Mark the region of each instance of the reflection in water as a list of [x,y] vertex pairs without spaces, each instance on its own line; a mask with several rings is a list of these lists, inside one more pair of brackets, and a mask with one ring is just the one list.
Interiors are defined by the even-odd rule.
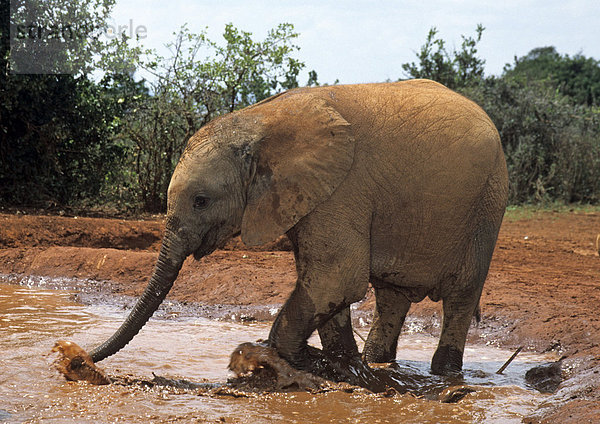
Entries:
[[[0,404],[0,422],[63,422],[94,423],[113,422],[144,423],[158,421],[189,422],[197,419],[213,421],[223,418],[228,422],[252,423],[303,422],[322,423],[347,421],[352,422],[414,422],[425,423],[518,422],[545,397],[525,388],[524,375],[526,370],[547,359],[522,353],[501,376],[494,374],[511,352],[483,346],[469,347],[465,353],[464,380],[453,382],[429,374],[429,362],[437,340],[422,334],[403,334],[399,346],[399,362],[394,366],[405,384],[419,388],[425,399],[406,395],[389,398],[359,393],[332,392],[315,395],[306,393],[269,394],[255,398],[199,397],[195,392],[134,386],[92,386],[85,383],[65,382],[50,365],[54,358],[48,354],[57,339],[70,339],[88,349],[110,336],[123,319],[127,311],[103,306],[82,306],[71,301],[71,292],[34,289],[0,283]],[[224,382],[229,376],[226,368],[230,354],[239,343],[268,337],[269,324],[214,321],[202,318],[190,319],[152,319],[126,348],[100,364],[111,375],[132,375],[150,379],[152,374],[209,383]],[[436,393],[454,383],[475,386],[476,391],[455,404],[446,404],[426,399],[428,393]],[[318,346],[318,339],[313,337],[312,343]]]

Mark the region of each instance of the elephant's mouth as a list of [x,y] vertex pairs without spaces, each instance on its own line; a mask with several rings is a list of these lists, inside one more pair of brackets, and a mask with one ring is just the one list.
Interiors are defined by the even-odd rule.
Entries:
[[205,249],[207,248],[200,248],[194,252],[193,251],[193,256],[195,260],[199,260],[208,255],[212,253],[216,248],[212,247],[214,248]]
[[205,233],[201,240],[200,247],[193,252],[194,259],[199,260],[203,257],[208,255],[212,253],[217,247],[217,230],[211,229]]

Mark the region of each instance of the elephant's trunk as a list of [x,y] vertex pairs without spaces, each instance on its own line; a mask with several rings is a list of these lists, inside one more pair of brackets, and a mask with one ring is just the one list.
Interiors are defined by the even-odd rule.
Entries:
[[120,327],[110,338],[90,352],[93,361],[98,362],[116,353],[133,339],[157,309],[165,298],[172,286],[180,270],[186,255],[179,237],[167,227],[160,251],[158,260],[150,280],[145,290],[126,319]]

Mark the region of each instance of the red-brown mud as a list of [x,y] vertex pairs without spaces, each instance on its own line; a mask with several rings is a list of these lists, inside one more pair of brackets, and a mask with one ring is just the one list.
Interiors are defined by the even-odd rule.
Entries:
[[[509,215],[503,224],[481,302],[482,320],[473,337],[511,348],[524,345],[527,349],[540,352],[555,350],[565,356],[563,372],[567,378],[555,393],[527,422],[600,422],[600,261],[595,244],[600,231],[600,212],[533,212],[519,215]],[[163,224],[160,219],[134,220],[49,216],[0,214],[0,273],[88,279],[104,282],[103,286],[113,294],[140,295],[152,270],[159,246]],[[187,260],[169,297],[178,301],[238,305],[269,305],[282,303],[292,290],[295,279],[293,256],[285,239],[257,249],[246,249],[238,239],[200,261]],[[424,317],[441,315],[440,305],[426,301],[412,307],[411,314]],[[360,309],[372,310],[373,300],[370,292]]]

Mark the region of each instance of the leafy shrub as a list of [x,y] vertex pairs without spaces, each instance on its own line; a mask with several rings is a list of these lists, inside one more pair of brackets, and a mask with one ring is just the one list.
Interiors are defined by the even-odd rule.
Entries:
[[[167,190],[174,168],[189,138],[202,126],[219,115],[250,105],[282,90],[299,86],[296,78],[304,64],[291,56],[299,48],[292,43],[298,35],[291,24],[282,24],[269,32],[263,41],[253,41],[251,33],[239,30],[228,23],[223,34],[224,44],[220,45],[208,39],[205,33],[193,34],[184,25],[175,36],[175,41],[167,45],[172,53],[171,57],[164,58],[151,51],[140,54],[138,64],[154,74],[155,80],[149,83],[152,95],[145,98],[126,116],[117,138],[129,147],[130,154],[127,166],[130,172],[122,184],[129,184],[137,193],[137,203],[140,209],[149,212],[165,211]],[[198,57],[201,52],[210,54],[205,58]]]
[[576,104],[567,96],[560,94],[554,87],[542,82],[524,84],[506,77],[502,78],[488,78],[480,83],[463,89],[463,93],[477,102],[484,108],[498,128],[506,155],[510,181],[509,202],[516,203],[546,202],[550,201],[595,203],[600,201],[600,109]]
[[122,112],[107,94],[107,90],[84,77],[74,77],[70,75],[14,75],[3,80],[3,95],[0,109],[0,202],[7,205],[18,205],[44,207],[73,204],[98,195],[105,181],[105,175],[116,167],[125,153],[124,147],[112,140],[115,122],[114,118]]
[[477,44],[481,39],[484,28],[478,24],[475,37],[463,37],[461,48],[450,52],[446,49],[444,40],[437,38],[437,29],[431,29],[423,46],[417,54],[418,63],[406,63],[401,67],[409,77],[433,79],[470,97],[484,108],[498,128],[506,156],[510,182],[509,202],[514,204],[540,202],[600,202],[600,110],[597,106],[600,98],[600,61],[578,55],[573,58],[557,53],[554,47],[534,48],[528,55],[515,59],[514,65],[506,65],[501,77],[484,77],[483,68],[485,61],[477,56]]

